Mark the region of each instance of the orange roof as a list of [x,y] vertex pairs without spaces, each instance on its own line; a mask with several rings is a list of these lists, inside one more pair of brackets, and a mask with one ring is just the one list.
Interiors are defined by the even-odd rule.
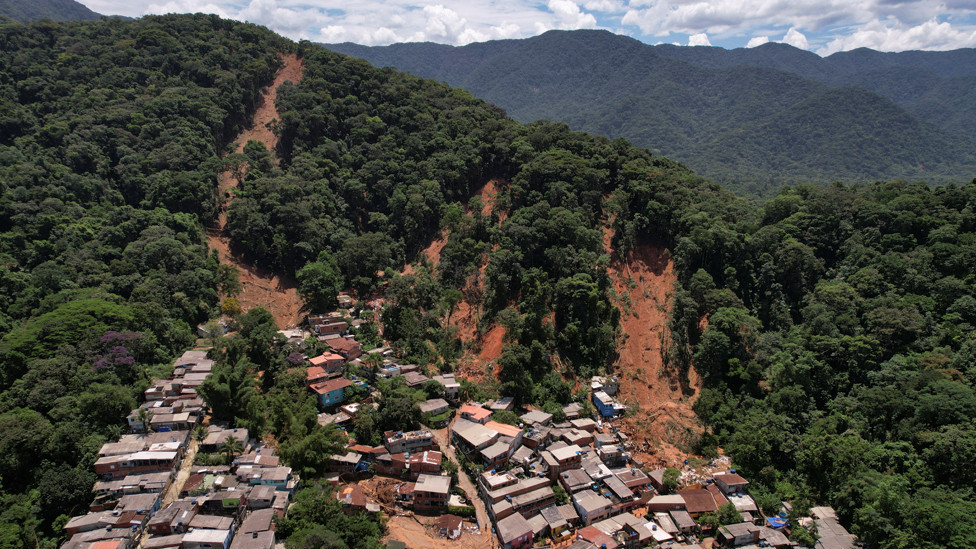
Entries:
[[320,366],[326,364],[331,361],[344,361],[345,359],[340,355],[333,353],[323,353],[323,354],[313,358],[309,359],[309,363],[310,363],[314,366]]
[[523,431],[515,426],[510,425],[494,421],[488,421],[484,426],[495,431],[504,436],[515,438]]
[[121,540],[111,540],[109,541],[99,541],[91,544],[89,549],[116,549],[122,543]]
[[353,385],[351,381],[341,377],[315,384],[310,387],[312,391],[318,394],[324,394],[343,388]]
[[335,350],[340,350],[349,351],[355,348],[360,345],[357,341],[351,339],[341,338],[337,338],[335,339],[327,340],[326,343],[329,347]]
[[328,373],[320,366],[312,366],[307,368],[307,379],[312,380],[327,377]]
[[492,412],[484,408],[472,405],[466,405],[459,410],[459,415],[467,415],[479,421],[487,418],[491,416]]

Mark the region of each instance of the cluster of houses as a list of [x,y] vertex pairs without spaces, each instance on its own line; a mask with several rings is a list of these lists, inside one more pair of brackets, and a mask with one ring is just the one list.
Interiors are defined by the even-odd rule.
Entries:
[[[676,548],[740,547],[795,547],[788,537],[790,526],[784,518],[764,516],[748,493],[748,482],[733,470],[723,471],[670,494],[665,486],[664,469],[648,471],[630,454],[631,442],[612,422],[628,408],[616,399],[620,384],[616,377],[594,377],[589,385],[593,414],[577,402],[563,408],[564,421],[555,423],[552,414],[533,409],[519,416],[519,426],[494,420],[496,412],[513,412],[514,400],[507,396],[492,402],[458,405],[459,381],[451,374],[428,377],[415,365],[395,363],[386,347],[369,351],[385,357],[375,375],[385,378],[401,376],[408,387],[418,387],[433,380],[444,387],[445,398],[432,399],[418,404],[426,426],[437,429],[449,426],[450,450],[481,472],[476,479],[477,493],[501,547],[508,549],[550,545],[575,549],[608,549],[664,545]],[[443,468],[445,457],[430,429],[412,431],[391,431],[384,434],[384,445],[373,447],[351,442],[344,453],[330,458],[339,500],[348,512],[378,513],[380,509],[353,480],[369,472],[399,479],[395,491],[395,505],[421,514],[438,516],[434,524],[449,539],[460,535],[462,520],[453,513],[474,512]],[[319,414],[320,423],[344,424],[375,405],[370,397],[364,402],[346,402],[346,389],[354,384],[366,387],[365,381],[343,377],[345,365],[362,363],[362,349],[347,332],[347,323],[334,313],[309,317],[309,330],[330,347],[327,353],[308,359],[307,384],[322,406],[334,412]],[[836,549],[853,548],[855,539],[837,521],[830,508],[816,508],[813,520],[823,536],[817,547]],[[730,503],[739,513],[743,521],[715,528],[701,518]]]
[[[663,545],[676,548],[742,547],[795,547],[788,537],[790,525],[780,517],[764,517],[748,491],[748,481],[734,470],[720,472],[669,494],[662,469],[645,471],[630,453],[631,443],[611,420],[627,409],[615,399],[618,388],[617,378],[595,378],[590,382],[594,414],[584,418],[584,407],[577,403],[564,407],[565,421],[553,422],[553,415],[536,409],[520,415],[518,426],[494,420],[498,411],[513,412],[514,400],[506,397],[487,403],[468,403],[455,408],[457,400],[434,399],[418,404],[430,428],[449,426],[450,450],[481,473],[476,477],[477,493],[501,547],[507,549],[549,545],[577,549],[614,549]],[[431,430],[385,432],[384,445],[375,447],[351,443],[344,454],[332,456],[332,467],[339,479],[350,481],[369,472],[399,479],[395,491],[396,505],[420,514],[438,516],[434,523],[447,538],[461,534],[461,519],[453,514],[471,506],[452,487],[452,476],[443,472],[444,455]],[[855,538],[846,532],[827,508],[819,509],[823,518],[815,518],[820,530],[838,534],[817,547],[852,548]],[[341,485],[337,497],[349,511],[379,512],[380,507],[365,496],[362,488],[353,482]],[[715,528],[702,518],[730,504],[741,514],[741,522]],[[356,414],[355,405],[346,405],[341,413]],[[434,381],[453,383],[454,378],[441,376]]]
[[[132,433],[101,447],[94,468],[99,479],[93,487],[94,498],[86,514],[72,517],[64,527],[67,540],[61,549],[272,549],[275,545],[274,518],[283,516],[297,481],[289,468],[281,466],[273,452],[250,440],[247,430],[208,426],[199,444],[199,451],[215,453],[221,451],[230,438],[236,440],[242,452],[230,466],[183,466],[191,444],[191,430],[202,422],[206,407],[195,391],[209,373],[213,365],[204,351],[187,351],[176,361],[173,375],[169,379],[155,383],[145,392],[146,402],[127,416]],[[176,484],[181,467],[188,475],[177,493]]]

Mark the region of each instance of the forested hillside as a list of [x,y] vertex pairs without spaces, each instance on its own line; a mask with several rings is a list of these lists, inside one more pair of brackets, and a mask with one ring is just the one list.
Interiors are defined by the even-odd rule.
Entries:
[[[257,27],[200,15],[0,27],[0,311],[0,477],[3,487],[0,532],[2,547],[55,547],[64,516],[90,502],[91,460],[102,442],[116,433],[151,376],[192,343],[190,326],[217,315],[220,298],[235,294],[234,276],[205,248],[203,233],[217,218],[217,174],[230,167],[240,183],[227,216],[227,232],[243,258],[280,273],[295,275],[307,303],[328,308],[340,287],[378,301],[383,334],[403,360],[436,371],[454,370],[466,348],[453,317],[464,306],[482,331],[504,329],[497,379],[461,384],[468,398],[501,392],[548,410],[571,401],[577,380],[616,367],[628,306],[612,286],[604,234],[613,255],[652,245],[671,257],[678,282],[671,292],[665,373],[681,378],[696,370],[705,384],[695,405],[706,433],[686,442],[689,450],[712,456],[720,446],[747,475],[764,509],[775,510],[783,498],[800,510],[813,503],[833,504],[853,530],[875,547],[973,547],[976,530],[971,458],[976,458],[976,396],[973,392],[976,313],[976,183],[931,187],[903,182],[790,188],[757,207],[663,157],[625,142],[569,131],[567,124],[516,122],[467,92],[352,59],[307,42],[295,44]],[[269,313],[256,307],[240,318],[239,336],[216,346],[214,374],[200,390],[217,418],[275,438],[282,459],[310,481],[322,474],[335,433],[317,425],[314,403],[298,377],[286,371],[303,360],[297,350],[284,344]],[[274,154],[255,141],[227,157],[263,86],[271,83],[283,53],[296,53],[304,64],[302,81],[278,88],[278,147]],[[295,520],[282,527],[293,548],[322,535],[354,547],[374,547],[378,531],[357,532],[334,516],[328,533],[318,530],[320,496],[307,495]],[[394,397],[354,428],[359,439],[415,421],[410,392],[386,387]],[[437,264],[422,262],[402,277],[397,271],[437,238],[445,240]],[[819,84],[804,84],[831,105],[834,92]],[[477,194],[490,180],[496,192],[487,201]]]
[[567,122],[574,128],[627,139],[676,160],[742,194],[768,197],[785,183],[880,180],[897,178],[933,182],[968,181],[976,164],[973,139],[976,115],[972,81],[976,74],[976,51],[881,53],[863,49],[825,57],[780,44],[733,50],[705,47],[651,46],[603,31],[552,31],[530,39],[495,41],[456,47],[425,43],[370,48],[351,44],[327,45],[331,49],[461,87],[503,108],[517,120],[530,121],[542,118]]
[[84,5],[74,0],[0,0],[0,15],[22,22],[29,22],[41,19],[49,19],[53,21],[98,20],[101,15],[91,10]]

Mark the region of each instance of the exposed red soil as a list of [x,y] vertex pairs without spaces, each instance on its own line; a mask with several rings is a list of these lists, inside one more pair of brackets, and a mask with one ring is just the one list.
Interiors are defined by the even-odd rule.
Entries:
[[[482,202],[482,209],[481,214],[484,216],[490,216],[497,206],[497,197],[501,188],[510,185],[507,181],[492,179],[476,191]],[[499,222],[500,226],[507,217],[507,212],[503,210],[498,210]]]
[[642,244],[622,258],[610,250],[612,229],[604,229],[604,247],[611,256],[609,272],[621,311],[621,327],[624,339],[619,348],[619,358],[615,368],[620,381],[619,399],[632,407],[633,413],[621,420],[634,445],[633,456],[650,465],[679,465],[687,456],[677,446],[686,440],[690,434],[701,434],[701,428],[692,407],[701,385],[693,367],[687,385],[689,396],[684,393],[681,381],[664,366],[662,342],[670,341],[667,326],[671,292],[676,280],[673,263],[667,250]]
[[[209,248],[217,250],[221,262],[235,266],[238,270],[242,288],[241,293],[236,296],[244,311],[259,305],[266,308],[274,317],[280,329],[299,324],[303,304],[297,293],[295,281],[252,266],[230,251],[230,239],[225,230],[227,209],[233,197],[232,191],[238,183],[229,169],[218,177],[219,200],[221,204],[217,227],[207,232]],[[245,144],[252,139],[262,142],[274,154],[279,139],[272,130],[272,124],[279,116],[274,102],[279,86],[288,81],[297,83],[301,80],[303,62],[294,54],[283,55],[284,65],[275,78],[274,83],[263,91],[261,103],[254,115],[252,127],[243,131],[236,140],[238,144],[237,152],[242,152]]]
[[[449,237],[449,233],[444,233],[439,236],[428,245],[425,249],[421,251],[418,259],[418,263],[429,262],[432,268],[436,268],[440,261],[441,253],[447,242]],[[414,274],[416,269],[415,264],[409,264],[404,266],[400,274],[405,275]]]

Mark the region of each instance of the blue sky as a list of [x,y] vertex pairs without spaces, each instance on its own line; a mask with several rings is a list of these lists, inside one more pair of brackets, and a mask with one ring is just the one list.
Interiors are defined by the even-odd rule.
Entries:
[[710,45],[728,48],[749,47],[770,41],[783,42],[824,55],[865,46],[882,51],[944,50],[976,46],[976,0],[670,0],[468,0],[462,1],[374,0],[80,0],[99,14],[137,16],[158,13],[205,12],[264,25],[290,38],[326,42],[353,42],[370,45],[384,45],[397,42],[427,41],[457,45],[494,39],[530,37],[552,29],[604,29],[651,44]]

